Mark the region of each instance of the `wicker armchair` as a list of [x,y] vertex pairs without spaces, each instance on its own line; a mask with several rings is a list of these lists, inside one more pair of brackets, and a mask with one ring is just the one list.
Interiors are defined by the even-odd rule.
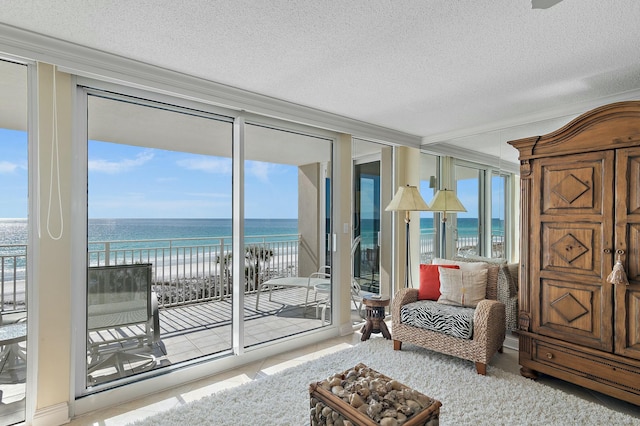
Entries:
[[487,281],[487,298],[479,302],[475,309],[473,327],[473,337],[469,340],[450,336],[410,325],[401,322],[401,309],[403,305],[417,301],[418,293],[418,288],[401,289],[395,294],[391,308],[392,318],[392,336],[395,350],[400,350],[403,342],[414,344],[435,351],[475,362],[476,369],[479,374],[486,375],[486,365],[496,352],[502,352],[502,347],[505,337],[505,305],[497,300],[498,266],[490,266]]

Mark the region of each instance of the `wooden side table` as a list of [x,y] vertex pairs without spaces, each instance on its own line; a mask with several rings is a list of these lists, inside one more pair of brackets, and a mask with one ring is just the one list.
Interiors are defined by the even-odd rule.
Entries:
[[370,338],[371,333],[381,333],[387,340],[392,338],[384,321],[385,317],[385,307],[389,305],[390,298],[386,297],[381,297],[373,295],[367,295],[363,297],[363,302],[366,307],[366,315],[365,313],[366,323],[361,329],[362,335],[361,340],[364,341]]

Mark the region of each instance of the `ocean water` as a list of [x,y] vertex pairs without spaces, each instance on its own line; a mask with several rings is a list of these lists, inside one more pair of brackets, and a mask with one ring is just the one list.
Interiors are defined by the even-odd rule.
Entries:
[[[88,242],[111,241],[181,239],[197,238],[202,240],[224,238],[230,241],[232,233],[232,219],[90,219],[88,223]],[[298,219],[245,219],[245,235],[247,239],[252,240],[272,239],[276,236],[286,235],[290,239],[295,239],[298,232]],[[28,235],[27,223],[26,219],[0,219],[0,245],[26,244]]]
[[[186,239],[195,238],[204,240],[224,238],[230,242],[232,233],[232,219],[90,219],[88,225],[88,238],[90,242],[107,241],[153,240],[172,239]],[[281,236],[286,236],[290,239],[295,239],[298,232],[298,219],[245,219],[245,237],[250,241],[272,240],[276,238],[282,240]],[[27,244],[27,219],[0,219],[0,245]],[[478,234],[478,220],[474,218],[459,218],[457,222],[458,226],[458,236],[473,236]],[[373,242],[376,225],[372,220],[362,220],[362,234],[363,243]],[[421,234],[434,234],[433,218],[420,218]],[[504,234],[504,221],[499,219],[492,219],[492,234]]]
[[[187,239],[196,238],[204,241],[223,238],[230,244],[232,232],[232,219],[90,219],[88,225],[88,238],[90,242],[114,241]],[[298,219],[245,219],[245,236],[248,242],[269,241],[276,238],[280,240],[295,239],[298,232]],[[0,245],[27,244],[27,219],[0,219]],[[474,218],[458,218],[458,236],[464,237],[478,235],[478,220]],[[377,227],[373,220],[362,220],[362,246],[372,245],[376,242],[373,230]],[[420,218],[421,234],[434,234],[433,218]],[[492,232],[494,234],[504,234],[504,220],[492,219]]]
[[[457,230],[459,238],[472,238],[478,236],[478,218],[457,218]],[[380,229],[374,220],[362,219],[361,243],[362,247],[372,247],[377,244],[377,236],[373,229]],[[420,218],[420,233],[423,235],[435,235],[433,218]],[[492,221],[492,235],[504,235],[504,221],[495,217]]]
[[[90,242],[100,241],[146,240],[195,238],[204,240],[224,238],[230,242],[232,234],[232,219],[89,219],[88,237]],[[255,240],[264,237],[268,241],[276,236],[286,236],[290,239],[295,239],[298,232],[298,219],[245,219],[245,237],[250,240]]]
[[[90,262],[97,262],[98,252],[104,251],[104,244],[99,243],[119,241],[119,243],[111,243],[111,250],[133,249],[141,252],[146,249],[159,249],[171,247],[170,254],[177,257],[181,252],[179,247],[229,245],[232,241],[232,219],[89,219],[88,224],[88,247],[90,254]],[[26,267],[24,253],[28,238],[27,219],[0,219],[0,256],[4,256],[6,278],[13,277],[14,267],[17,279],[24,279]],[[245,219],[245,239],[248,244],[262,242],[297,240],[298,231],[298,219]]]
[[[169,246],[169,239],[173,249],[195,245],[208,245],[231,244],[232,226],[232,219],[90,219],[88,223],[89,250],[94,258],[97,252],[104,250],[104,245],[98,242],[122,241],[111,245],[111,250],[158,248]],[[11,245],[27,245],[27,219],[0,219],[0,256],[11,256],[5,259],[5,272],[14,268],[20,277],[25,272],[24,247],[7,247]],[[298,232],[298,219],[245,219],[245,240],[249,243],[296,240]],[[362,220],[361,248],[374,247],[377,243],[377,233],[372,231],[376,224],[372,221]],[[460,218],[458,222],[458,236],[463,237],[472,237],[477,235],[478,223],[477,219]],[[434,234],[432,218],[421,218],[421,234]],[[494,218],[493,225],[493,235],[504,232],[504,222]]]

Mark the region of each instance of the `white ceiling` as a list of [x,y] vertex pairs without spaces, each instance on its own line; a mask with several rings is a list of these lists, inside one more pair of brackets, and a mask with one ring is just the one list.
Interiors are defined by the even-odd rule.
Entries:
[[104,1],[70,0],[3,0],[0,22],[13,26],[209,80],[423,137],[425,143],[444,142],[513,160],[517,155],[504,142],[513,135],[501,129],[556,117],[561,119],[545,121],[549,132],[572,117],[613,98],[640,97],[640,0],[565,0],[546,10],[532,9],[530,0],[412,0],[292,1],[276,0],[190,1],[186,0]]

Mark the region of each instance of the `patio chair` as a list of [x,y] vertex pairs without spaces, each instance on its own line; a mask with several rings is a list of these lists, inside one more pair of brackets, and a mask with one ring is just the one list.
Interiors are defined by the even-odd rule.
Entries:
[[88,274],[87,307],[88,357],[88,375],[103,369],[114,367],[120,377],[125,377],[124,363],[141,363],[135,369],[143,371],[155,367],[156,359],[151,350],[156,342],[164,353],[164,347],[160,344],[160,329],[157,297],[152,290],[151,275],[151,264],[138,264],[98,267],[90,267]]
[[314,290],[314,301],[317,301],[317,295],[316,286],[321,285],[330,285],[330,266],[322,265],[317,272],[314,272],[306,277],[300,277],[296,276],[292,277],[275,277],[261,283],[258,287],[256,294],[256,310],[258,310],[260,295],[265,288],[269,290],[269,301],[272,301],[272,292],[274,288],[283,288],[300,287],[306,289],[305,302],[304,307],[308,306],[309,302],[309,295],[310,291]]
[[[11,375],[12,384],[24,381],[22,378],[18,378],[18,371],[21,377],[26,370],[26,326],[26,313],[22,312],[16,317],[7,321],[0,312],[0,375],[7,372]],[[2,395],[0,391],[0,401]]]

